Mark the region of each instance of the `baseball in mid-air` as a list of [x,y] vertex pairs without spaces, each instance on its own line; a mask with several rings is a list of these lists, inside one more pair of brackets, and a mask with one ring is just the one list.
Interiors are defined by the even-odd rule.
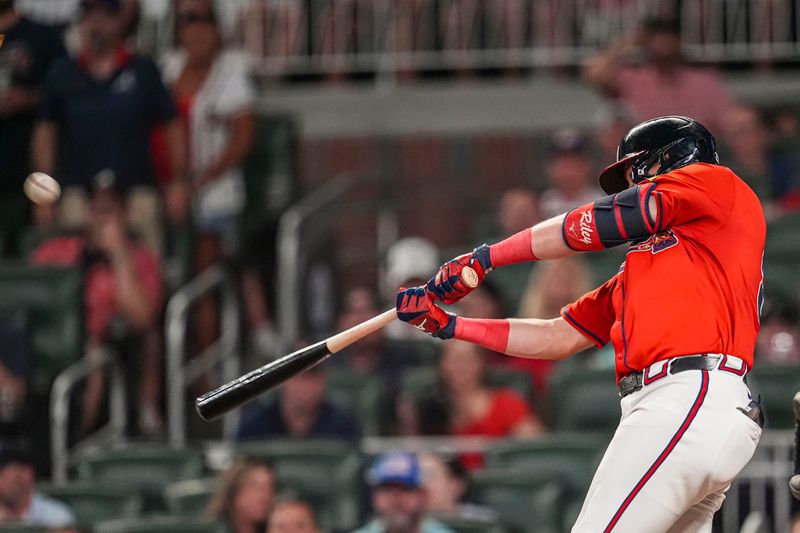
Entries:
[[46,205],[54,203],[60,196],[61,192],[61,188],[58,182],[49,175],[42,172],[32,172],[26,179],[23,186],[25,195],[34,203],[40,205]]

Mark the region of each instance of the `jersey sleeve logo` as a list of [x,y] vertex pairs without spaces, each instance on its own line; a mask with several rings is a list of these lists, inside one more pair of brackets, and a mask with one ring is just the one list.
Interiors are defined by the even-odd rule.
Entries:
[[650,252],[653,254],[657,254],[673,247],[677,245],[679,241],[678,238],[671,229],[656,233],[651,236],[645,241],[637,243],[632,243],[628,249],[628,253],[635,252]]

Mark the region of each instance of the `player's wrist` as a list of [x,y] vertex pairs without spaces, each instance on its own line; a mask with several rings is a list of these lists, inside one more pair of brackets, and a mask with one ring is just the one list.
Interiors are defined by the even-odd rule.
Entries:
[[477,319],[458,317],[454,317],[453,321],[453,338],[477,344],[493,351],[504,353],[507,349],[510,331],[510,322],[505,319]]
[[512,264],[540,260],[533,252],[532,243],[532,228],[528,228],[488,247],[488,261],[491,269]]

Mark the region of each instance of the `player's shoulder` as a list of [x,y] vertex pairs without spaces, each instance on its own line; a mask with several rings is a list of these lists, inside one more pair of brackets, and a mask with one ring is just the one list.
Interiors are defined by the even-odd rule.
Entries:
[[690,164],[685,166],[657,176],[652,180],[656,183],[661,183],[676,180],[691,182],[701,180],[705,183],[713,183],[718,184],[724,182],[732,183],[736,180],[742,181],[731,169],[723,165],[699,162]]

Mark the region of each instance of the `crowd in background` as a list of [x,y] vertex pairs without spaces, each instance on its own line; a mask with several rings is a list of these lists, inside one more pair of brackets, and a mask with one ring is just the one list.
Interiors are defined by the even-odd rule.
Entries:
[[[246,202],[243,163],[254,142],[257,94],[245,54],[225,46],[213,0],[175,0],[175,48],[161,58],[137,54],[134,38],[139,10],[137,0],[85,0],[73,3],[75,19],[43,25],[18,14],[13,0],[0,0],[0,30],[6,41],[0,52],[0,203],[3,258],[80,269],[84,280],[85,353],[105,344],[121,350],[133,385],[130,403],[137,406],[132,436],[163,439],[163,315],[166,298],[187,277],[172,276],[168,268],[175,234],[186,229],[193,238],[192,274],[223,260],[236,265],[249,348],[262,359],[275,355],[273,312],[263,266],[246,261],[248,248],[260,245],[242,238],[241,217]],[[550,132],[544,166],[548,186],[539,191],[526,186],[527,178],[490,202],[492,218],[466,233],[489,243],[601,196],[596,180],[599,169],[614,160],[616,146],[624,131],[643,119],[664,114],[688,114],[706,124],[719,139],[721,161],[740,175],[760,196],[770,222],[800,210],[800,120],[795,109],[761,109],[734,100],[714,69],[691,66],[681,57],[679,29],[674,18],[652,18],[637,33],[623,36],[585,63],[584,80],[615,104],[593,132],[565,128]],[[441,345],[398,323],[346,349],[338,358],[288,381],[275,395],[244,409],[236,438],[242,441],[278,437],[356,440],[368,432],[353,413],[330,398],[326,384],[337,372],[378,377],[381,383],[379,435],[538,436],[549,431],[544,407],[553,363],[509,358],[455,340]],[[377,458],[369,477],[373,508],[382,521],[367,524],[362,531],[378,533],[392,523],[401,531],[446,532],[425,512],[477,514],[492,512],[460,501],[468,471],[482,467],[480,453],[451,458],[397,453]],[[578,257],[536,265],[516,265],[499,270],[457,310],[471,317],[558,317],[561,308],[598,284],[586,258]],[[269,463],[245,461],[228,472],[208,511],[238,532],[313,533],[319,529],[312,506],[300,498],[276,499],[276,480]],[[445,257],[426,234],[398,240],[386,254],[383,285],[341,287],[336,329],[345,329],[379,313],[396,287],[424,283]],[[798,294],[767,293],[757,350],[760,364],[800,364]],[[59,505],[33,496],[33,459],[20,451],[0,452],[0,492],[25,481],[19,501],[0,493],[0,520],[36,516],[38,505],[56,518],[47,525],[70,525]],[[24,332],[0,321],[0,395],[24,405],[31,366]],[[77,436],[97,428],[103,415],[105,375],[96,371],[89,378],[79,405]],[[22,182],[31,170],[48,172],[59,179],[64,192],[57,206],[31,205],[22,195]],[[209,297],[197,305],[192,321],[194,354],[209,346],[218,336],[219,302]],[[491,386],[491,373],[500,369],[525,374],[530,392]],[[424,368],[430,378],[420,394],[409,395],[398,376]],[[580,355],[578,364],[611,369],[614,355],[606,349]],[[440,483],[428,499],[421,497],[425,483]],[[21,426],[10,424],[9,436],[18,436]],[[308,337],[295,347],[318,340]]]

